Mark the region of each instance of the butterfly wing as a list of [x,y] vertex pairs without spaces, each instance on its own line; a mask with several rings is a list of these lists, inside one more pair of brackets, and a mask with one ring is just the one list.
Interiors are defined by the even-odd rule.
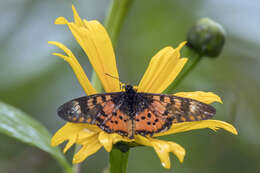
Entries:
[[64,104],[58,108],[58,115],[63,119],[70,122],[77,123],[84,123],[93,124],[98,126],[102,129],[108,133],[118,133],[123,136],[127,136],[128,134],[129,117],[118,109],[121,105],[120,101],[116,103],[112,100],[119,97],[122,92],[117,93],[109,93],[92,95],[75,99],[68,102]]
[[[70,101],[61,106],[58,110],[58,115],[65,120],[75,123],[84,123],[95,124],[108,133],[117,133],[123,136],[127,136],[132,139],[134,134],[139,134],[144,136],[148,134],[152,136],[155,133],[161,132],[169,129],[173,123],[176,123],[188,121],[197,121],[211,118],[216,113],[215,108],[211,106],[192,99],[169,95],[142,93],[137,93],[137,99],[134,103],[134,107],[129,107],[126,101],[125,92],[119,92],[117,93],[111,93],[99,94],[78,98]],[[130,118],[131,113],[134,113],[134,117]]]
[[136,134],[147,135],[147,134],[152,135],[155,133],[161,132],[169,129],[173,123],[185,122],[190,121],[196,121],[208,119],[215,115],[216,111],[214,107],[192,99],[174,96],[172,95],[154,94],[144,93],[140,93],[141,99],[146,108],[142,111],[136,113],[135,120],[135,128]]
[[163,117],[162,117],[158,114],[153,112],[153,111],[148,108],[146,108],[141,112],[137,113],[135,117],[135,134],[139,134],[144,136],[148,134],[152,136],[153,134],[162,130],[167,123],[167,119]]

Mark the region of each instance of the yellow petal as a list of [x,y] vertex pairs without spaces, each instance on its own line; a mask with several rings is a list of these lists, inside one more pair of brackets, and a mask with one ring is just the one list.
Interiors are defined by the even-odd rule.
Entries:
[[87,131],[87,129],[89,129],[96,132],[99,132],[100,130],[99,128],[93,125],[85,124],[84,124],[66,123],[63,127],[58,130],[52,138],[51,140],[51,144],[52,146],[56,146],[62,143],[67,140],[76,138],[75,137],[75,135],[77,135],[83,131]]
[[170,168],[170,164],[169,153],[171,152],[175,155],[176,155],[180,162],[183,162],[185,154],[185,149],[178,144],[173,142],[169,142],[155,139],[151,139],[152,144],[156,152],[160,159],[163,166],[168,169]]
[[[84,23],[83,22],[79,16],[74,5],[72,5],[72,9],[74,18],[74,23],[80,27],[84,27]],[[60,24],[62,25],[70,23],[65,17],[59,17],[55,20],[55,24]]]
[[63,151],[65,154],[69,148],[76,142],[77,137],[76,133],[75,135],[70,137],[68,142],[64,148]]
[[207,104],[212,104],[210,103],[216,102],[223,103],[220,97],[215,94],[211,92],[195,91],[197,92],[180,92],[173,94],[176,96],[188,98],[196,100]]
[[143,145],[148,146],[150,146],[154,148],[156,152],[160,159],[163,166],[168,169],[170,168],[170,164],[169,153],[172,152],[178,158],[180,162],[183,162],[185,154],[185,149],[178,144],[177,143],[160,140],[152,138],[144,137],[139,135],[137,136],[136,137],[136,142]]
[[112,150],[113,142],[110,136],[110,134],[104,132],[100,132],[98,138],[100,143],[103,145],[107,152],[110,152]]
[[68,23],[67,19],[63,17],[59,17],[55,20],[55,24],[59,25],[59,24],[63,25]]
[[72,5],[72,7],[74,19],[75,24],[77,24],[79,26],[83,27],[84,26],[83,22],[79,16],[76,10],[74,5]]
[[[60,17],[56,21],[56,23],[61,24],[67,24],[75,38],[87,55],[93,67],[102,83],[104,88],[106,92],[113,92],[120,91],[119,79],[114,52],[111,41],[104,27],[97,21],[91,21],[81,20],[73,5],[74,23],[69,22],[65,19]],[[107,74],[112,76],[116,78],[113,78],[105,74]]]
[[103,145],[107,152],[110,152],[112,148],[113,144],[114,144],[120,141],[129,142],[133,142],[134,140],[133,138],[132,140],[126,137],[122,137],[122,136],[117,134],[117,133],[108,134],[108,133],[102,131],[101,133],[100,131],[98,138],[100,143]]
[[143,92],[160,93],[164,91],[174,80],[182,69],[188,59],[186,58],[180,58],[180,49],[184,46],[186,42],[182,42],[175,50],[171,47],[167,47],[158,52],[152,59],[138,87],[138,92]]
[[79,63],[76,58],[73,54],[67,47],[60,43],[58,42],[50,41],[47,43],[55,45],[64,51],[67,55],[68,56],[63,55],[59,53],[53,53],[53,55],[61,57],[63,59],[69,63],[73,70],[80,84],[88,96],[89,95],[97,93],[95,89],[91,84],[86,75],[83,69]]
[[142,145],[148,146],[152,146],[152,145],[149,139],[140,135],[136,135],[135,138],[135,142]]
[[79,130],[81,130],[81,128],[77,126],[75,126],[71,123],[67,123],[55,133],[51,140],[51,144],[52,146],[56,146],[62,143],[66,140],[71,139],[69,138],[74,138],[76,133],[78,133]]
[[83,144],[81,145],[85,144],[86,141],[92,140],[92,138],[97,138],[99,133],[99,132],[92,131],[87,129],[82,129],[82,130],[78,132],[78,137],[76,141],[77,144]]
[[98,151],[101,147],[102,146],[99,142],[97,135],[95,136],[94,136],[85,140],[83,145],[81,149],[74,155],[73,160],[73,164],[79,163],[83,161],[89,156],[93,154]]
[[114,144],[120,141],[129,142],[134,142],[134,139],[129,139],[128,137],[124,137],[118,134],[115,133],[111,135],[111,136],[113,143]]
[[167,131],[155,134],[154,136],[162,136],[177,133],[193,130],[207,128],[209,128],[215,131],[221,128],[233,134],[237,135],[238,133],[234,126],[233,126],[230,124],[223,121],[215,120],[201,120],[203,121],[186,122],[173,124],[171,128],[168,130]]
[[[93,67],[102,83],[104,88],[106,92],[115,92],[120,90],[118,76],[118,72],[117,70],[115,57],[113,49],[112,44],[104,27],[97,21],[93,21],[87,22],[89,21],[84,20],[85,27],[84,28],[71,24],[68,25],[74,36],[87,55]],[[113,75],[113,78],[105,74]]]
[[[102,130],[93,125],[77,124],[73,124],[73,126],[79,125],[77,126],[79,126],[78,130],[74,132],[74,136],[71,136],[69,139],[69,140],[64,149],[64,153],[65,152],[75,143],[83,145],[87,141],[93,140],[93,138],[97,138],[98,133]],[[86,128],[86,127],[90,127],[91,128]]]

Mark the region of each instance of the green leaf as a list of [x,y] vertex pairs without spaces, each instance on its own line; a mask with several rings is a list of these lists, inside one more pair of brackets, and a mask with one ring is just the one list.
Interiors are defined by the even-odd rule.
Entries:
[[50,146],[51,135],[50,134],[44,126],[37,121],[33,119],[25,113],[12,106],[11,106],[0,101],[0,132],[1,132],[7,135],[15,138],[23,142],[39,148],[46,152],[47,152],[53,156],[60,164],[65,170],[65,172],[69,173],[73,173],[70,165],[66,160],[64,156],[60,151],[58,148],[53,148],[55,147]]

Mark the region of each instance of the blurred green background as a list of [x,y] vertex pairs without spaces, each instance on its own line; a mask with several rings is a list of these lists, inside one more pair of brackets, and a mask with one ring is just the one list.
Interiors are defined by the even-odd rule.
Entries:
[[[234,172],[238,173],[251,172],[260,172],[260,138],[257,134],[260,130],[260,112],[258,91],[260,87],[260,59],[259,55],[260,41],[259,21],[260,13],[260,1],[256,0],[247,1],[239,0],[162,0],[136,0],[131,8],[122,28],[116,50],[117,60],[121,81],[137,85],[145,70],[151,57],[162,48],[169,45],[176,47],[180,42],[186,39],[187,30],[201,17],[209,17],[221,24],[226,29],[227,39],[222,54],[217,58],[204,58],[193,71],[178,87],[175,91],[212,91],[223,97],[224,105],[214,104],[217,109],[216,119],[226,121],[234,125],[238,129],[239,135],[235,136],[221,130],[216,133],[206,129],[183,133],[166,137],[169,140],[177,142],[186,149],[186,156],[183,164],[179,163],[175,156],[171,156],[172,166],[170,170],[164,169],[152,148],[142,147],[131,149],[129,160],[128,172],[142,173],[173,172],[182,173],[186,172],[201,173]],[[57,107],[71,99],[85,95],[82,89],[68,64],[50,54],[56,51],[55,47],[47,44],[47,41],[59,41],[71,48],[89,76],[92,70],[87,58],[66,27],[53,25],[56,17],[63,16],[72,20],[71,0],[11,0],[0,2],[0,96],[0,100],[19,108],[35,118],[47,127],[53,135],[65,122],[58,117],[56,113]],[[5,135],[0,134],[0,173],[14,173],[18,171],[24,173],[63,172],[56,161],[48,154],[34,147],[29,146]],[[103,22],[111,0],[80,0],[73,1],[81,17],[89,20],[97,19]],[[103,149],[84,161],[81,172],[101,172],[108,164],[108,154]],[[72,149],[65,155],[71,162]]]

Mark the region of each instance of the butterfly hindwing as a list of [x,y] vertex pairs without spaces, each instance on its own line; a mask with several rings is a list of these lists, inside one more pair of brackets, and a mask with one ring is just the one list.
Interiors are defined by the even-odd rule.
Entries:
[[131,125],[128,123],[132,122],[129,120],[129,116],[122,112],[118,109],[114,109],[112,113],[108,114],[108,116],[103,123],[99,126],[107,132],[110,133],[117,133],[123,136],[128,136]]
[[158,115],[149,109],[145,109],[145,110],[137,114],[136,113],[135,122],[135,133],[138,134],[139,134],[144,136],[148,134],[152,136],[155,133],[163,129],[164,125],[165,125],[167,120],[159,115]]

